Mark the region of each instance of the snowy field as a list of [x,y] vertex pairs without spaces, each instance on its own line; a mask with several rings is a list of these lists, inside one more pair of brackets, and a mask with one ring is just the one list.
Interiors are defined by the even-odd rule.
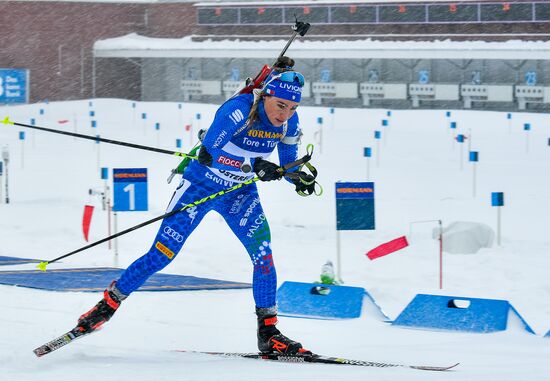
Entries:
[[[365,287],[393,320],[418,293],[501,299],[509,300],[536,332],[535,336],[514,325],[506,332],[487,334],[455,333],[397,328],[376,319],[366,303],[361,319],[334,321],[282,318],[278,328],[316,353],[364,360],[411,364],[437,365],[462,364],[446,374],[399,368],[380,369],[345,366],[283,364],[176,353],[176,349],[250,352],[256,350],[256,325],[251,290],[164,292],[137,292],[131,296],[101,332],[83,339],[38,360],[31,350],[73,327],[79,315],[100,300],[100,293],[54,292],[0,285],[0,380],[186,380],[263,380],[288,379],[311,380],[550,380],[550,338],[542,338],[550,328],[550,176],[550,115],[514,113],[510,124],[505,113],[453,110],[449,119],[443,111],[394,111],[386,118],[386,110],[336,109],[305,107],[299,110],[305,135],[302,142],[316,144],[313,161],[326,192],[320,197],[300,198],[286,181],[258,185],[272,232],[274,255],[280,284],[286,280],[309,282],[318,280],[322,265],[328,260],[336,261],[334,182],[366,180],[367,166],[362,147],[373,147],[369,176],[376,184],[376,231],[341,232],[342,277],[346,285]],[[148,167],[150,212],[121,213],[119,217],[119,230],[162,214],[178,181],[168,185],[165,180],[178,161],[176,157],[27,130],[24,143],[18,140],[20,127],[0,125],[0,147],[10,145],[10,205],[0,204],[0,255],[50,260],[86,244],[80,231],[84,204],[96,205],[90,236],[91,242],[107,236],[107,217],[97,198],[88,196],[88,189],[103,187],[98,168]],[[175,138],[183,138],[183,149],[187,149],[198,128],[208,126],[216,106],[185,103],[180,111],[177,103],[137,103],[135,109],[128,100],[102,100],[66,102],[0,108],[0,116],[25,124],[35,117],[37,125],[176,150]],[[191,237],[178,257],[164,272],[244,282],[252,281],[249,257],[218,215],[211,213]],[[502,211],[502,244],[469,255],[445,254],[443,289],[439,289],[438,242],[430,237],[435,223],[415,224],[410,235],[410,222],[442,219],[445,226],[455,221],[481,222],[496,229],[497,211],[491,205],[491,192],[504,192],[505,205]],[[119,239],[119,258],[105,244],[50,265],[49,269],[126,266],[149,249],[159,224],[154,224]],[[412,245],[404,250],[371,262],[364,253],[378,245],[406,233]],[[477,169],[477,196],[473,197],[472,164],[467,161],[468,144],[480,154]],[[452,140],[456,132],[472,136],[462,147]],[[0,267],[0,271],[35,268],[30,264]],[[324,117],[322,145],[319,140],[317,117]],[[382,141],[376,142],[373,137],[375,129],[382,129]],[[96,113],[97,128],[91,128],[90,110]],[[450,130],[449,121],[457,121],[458,131]],[[381,119],[389,119],[389,127],[381,127]],[[531,132],[523,131],[524,123],[531,123]],[[194,116],[201,112],[201,127]],[[183,126],[193,123],[192,132]],[[463,150],[463,170],[459,161]]]

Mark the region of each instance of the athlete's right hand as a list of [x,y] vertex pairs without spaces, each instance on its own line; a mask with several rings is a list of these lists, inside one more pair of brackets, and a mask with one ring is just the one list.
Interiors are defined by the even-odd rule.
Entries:
[[254,161],[253,169],[261,181],[267,181],[278,180],[282,178],[282,168],[275,164],[271,162],[257,157]]
[[212,166],[212,156],[203,145],[200,149],[199,151],[198,160],[200,164],[204,165],[209,167]]

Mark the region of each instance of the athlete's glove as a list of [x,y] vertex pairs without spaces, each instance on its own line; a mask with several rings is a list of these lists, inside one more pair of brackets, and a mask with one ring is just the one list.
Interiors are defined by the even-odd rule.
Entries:
[[278,180],[282,178],[282,169],[276,164],[260,158],[256,158],[254,162],[253,170],[257,175],[261,181],[267,181]]
[[291,179],[296,188],[295,189],[296,192],[301,195],[310,195],[315,193],[315,177],[309,174],[303,173],[301,175],[301,181],[299,178]]
[[204,146],[201,146],[198,157],[198,160],[200,164],[210,167],[212,164],[212,156],[207,150]]

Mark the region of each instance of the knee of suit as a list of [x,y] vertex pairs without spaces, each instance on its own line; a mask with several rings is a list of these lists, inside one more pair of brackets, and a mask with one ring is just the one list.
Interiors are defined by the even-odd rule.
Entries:
[[139,262],[138,269],[143,275],[150,276],[166,267],[172,260],[154,246],[147,254],[143,256]]
[[129,295],[140,287],[150,276],[164,268],[170,261],[168,258],[152,249],[146,254],[135,261],[122,273],[117,283],[117,287],[124,295]]
[[160,264],[161,263],[165,263],[164,266],[173,260],[178,253],[180,249],[179,244],[177,248],[170,245],[157,239],[149,251],[148,254],[150,257]]
[[270,274],[275,273],[275,267],[272,254],[271,252],[261,252],[251,258],[253,258],[254,272],[254,276],[270,276]]

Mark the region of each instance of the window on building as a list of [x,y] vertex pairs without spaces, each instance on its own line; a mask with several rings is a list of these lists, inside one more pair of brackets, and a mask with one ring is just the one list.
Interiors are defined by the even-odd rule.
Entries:
[[535,17],[537,21],[550,21],[550,4],[546,3],[536,3],[535,6]]
[[480,5],[481,13],[481,21],[503,22],[506,21],[532,21],[532,4],[526,3],[512,3],[500,2],[502,3],[482,4]]
[[329,8],[327,7],[299,6],[301,7],[285,7],[284,12],[284,22],[289,23],[294,23],[296,16],[300,21],[307,22],[314,24],[317,23],[328,23],[328,12]]
[[215,7],[213,8],[199,8],[197,13],[198,15],[198,24],[238,24],[238,8]]
[[430,5],[428,9],[429,22],[474,22],[478,20],[478,6],[470,4],[446,4],[444,5]]
[[397,5],[379,6],[379,21],[386,23],[422,23],[426,21],[426,7],[422,5],[410,5],[407,4],[403,5]]
[[279,24],[283,23],[283,7],[261,7],[247,8],[241,8],[241,23],[246,24]]
[[349,5],[347,6],[335,6],[331,7],[331,23],[376,23],[376,8],[373,6],[367,6]]

